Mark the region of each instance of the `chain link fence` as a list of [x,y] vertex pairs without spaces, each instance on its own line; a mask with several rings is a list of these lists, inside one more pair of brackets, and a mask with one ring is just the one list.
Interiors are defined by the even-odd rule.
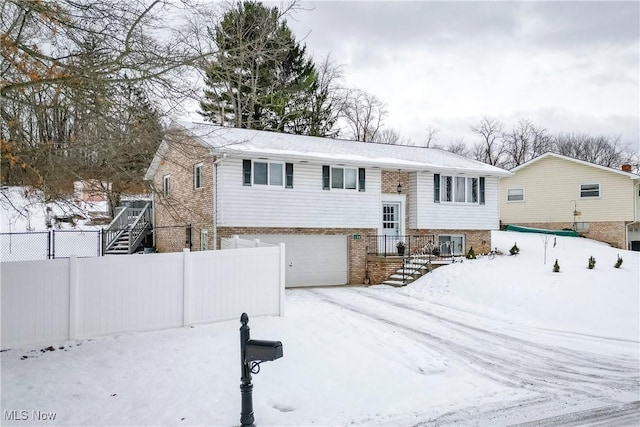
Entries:
[[[104,255],[103,246],[103,241],[106,237],[102,230],[60,230],[52,229],[47,231],[0,233],[0,262],[39,260],[61,258],[68,258],[73,255],[80,257],[98,257]],[[193,249],[194,243],[200,244],[200,239],[196,240],[193,234],[197,232],[191,224],[154,227],[152,232],[142,241],[140,251],[149,252],[155,252],[153,234],[160,235],[168,243],[168,247],[162,248],[164,252],[180,251],[184,248]]]
[[102,238],[102,230],[50,230],[39,232],[0,233],[0,262],[38,260],[58,258],[67,258],[73,255],[80,257],[94,257],[101,256]]

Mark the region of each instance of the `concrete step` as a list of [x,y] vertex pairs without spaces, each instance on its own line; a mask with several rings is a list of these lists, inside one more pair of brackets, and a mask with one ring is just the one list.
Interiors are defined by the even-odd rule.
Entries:
[[412,263],[408,263],[404,265],[406,266],[405,267],[409,269],[427,269],[429,268],[427,264],[420,264]]
[[413,282],[416,278],[412,276],[405,276],[398,274],[391,274],[393,275],[389,276],[388,280],[393,280],[402,282],[406,280],[407,283]]
[[394,280],[385,280],[387,281],[382,282],[382,284],[397,287],[402,287],[407,285],[402,281]]

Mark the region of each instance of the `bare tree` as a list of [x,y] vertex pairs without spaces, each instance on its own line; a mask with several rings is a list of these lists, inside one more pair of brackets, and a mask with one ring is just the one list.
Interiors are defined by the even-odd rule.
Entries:
[[337,137],[340,129],[336,129],[336,125],[346,105],[348,92],[343,85],[343,74],[342,67],[334,63],[328,54],[316,67],[317,71],[317,78],[312,88],[307,106],[308,112],[298,120],[304,122],[300,130],[295,132],[300,134],[304,133],[312,136]]
[[522,118],[513,129],[503,135],[504,145],[504,162],[503,167],[510,169],[518,166],[550,150],[551,148],[551,139],[546,130],[546,129],[538,127],[532,122]]
[[594,136],[584,133],[559,133],[553,140],[553,150],[559,154],[608,167],[619,168],[623,163],[636,164],[638,155],[629,146],[622,143],[620,135],[614,136],[599,135]]
[[382,130],[378,132],[373,142],[377,142],[385,144],[400,145],[402,136],[398,132],[390,128],[382,129]]
[[503,129],[503,124],[495,118],[486,116],[481,119],[480,123],[472,128],[472,132],[479,136],[481,141],[473,145],[473,157],[477,160],[491,165],[500,166],[502,163],[502,159],[504,152]]
[[377,98],[376,96],[359,89],[353,89],[348,93],[346,103],[342,113],[342,117],[346,124],[346,136],[351,139],[358,141],[363,141],[368,142],[375,141],[380,131],[385,116],[387,115],[386,104]]
[[440,129],[430,126],[426,128],[426,136],[424,146],[428,148],[429,147],[430,147],[437,142],[437,137],[440,131]]
[[[195,62],[200,54],[182,40],[173,38],[171,34],[158,38],[156,29],[168,27],[162,19],[170,12],[171,4],[164,1],[135,0],[126,2],[115,0],[41,2],[22,0],[0,0],[0,98],[0,144],[3,184],[29,185],[42,190],[48,200],[62,200],[73,190],[73,180],[103,179],[110,180],[103,186],[117,192],[142,185],[142,175],[158,143],[162,109],[170,109],[188,94],[187,85],[182,86],[184,70]],[[119,195],[113,194],[115,204]]]
[[451,141],[448,146],[444,149],[448,151],[468,158],[472,158],[473,153],[465,142],[463,138],[461,138],[455,141]]

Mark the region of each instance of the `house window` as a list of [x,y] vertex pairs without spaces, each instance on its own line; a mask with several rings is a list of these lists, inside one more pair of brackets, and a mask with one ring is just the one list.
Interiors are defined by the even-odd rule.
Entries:
[[476,177],[450,176],[434,174],[434,203],[441,202],[471,203],[475,204],[479,203],[484,204],[484,179]]
[[167,175],[163,176],[163,193],[166,198],[170,193],[171,179],[170,175]]
[[524,201],[524,189],[522,188],[510,188],[512,189],[507,189],[507,200],[508,202],[519,201]]
[[585,198],[600,197],[600,184],[595,183],[597,184],[581,184],[580,189],[580,196],[581,198]]
[[284,186],[287,188],[293,188],[293,163],[266,162],[260,161],[243,160],[243,185],[248,186],[255,185]]
[[208,229],[201,229],[200,236],[200,250],[204,251],[209,249],[208,238]]
[[464,235],[439,235],[438,239],[440,252],[441,256],[454,255],[464,255]]
[[588,222],[576,222],[576,230],[574,231],[581,232],[588,232],[590,227],[590,223]]
[[357,169],[353,168],[322,166],[323,182],[323,189],[327,190],[332,189],[341,189],[365,191],[365,169],[361,168]]
[[199,164],[194,165],[193,175],[194,185],[194,189],[199,189],[203,187],[204,183],[204,172],[203,163],[199,163]]

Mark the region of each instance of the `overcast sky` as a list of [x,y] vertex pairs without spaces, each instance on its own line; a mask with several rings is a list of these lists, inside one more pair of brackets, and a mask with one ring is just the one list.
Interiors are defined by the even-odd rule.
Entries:
[[438,142],[444,145],[462,138],[469,144],[476,140],[470,129],[485,115],[497,118],[508,127],[514,126],[519,119],[526,118],[554,133],[561,131],[621,135],[623,140],[640,149],[640,2],[591,2],[457,2],[303,1],[302,6],[309,10],[297,12],[287,19],[298,40],[304,38],[308,50],[316,61],[330,53],[335,62],[343,65],[347,86],[360,88],[375,95],[388,105],[388,114],[385,125],[417,143],[424,142],[427,127],[439,128]]

